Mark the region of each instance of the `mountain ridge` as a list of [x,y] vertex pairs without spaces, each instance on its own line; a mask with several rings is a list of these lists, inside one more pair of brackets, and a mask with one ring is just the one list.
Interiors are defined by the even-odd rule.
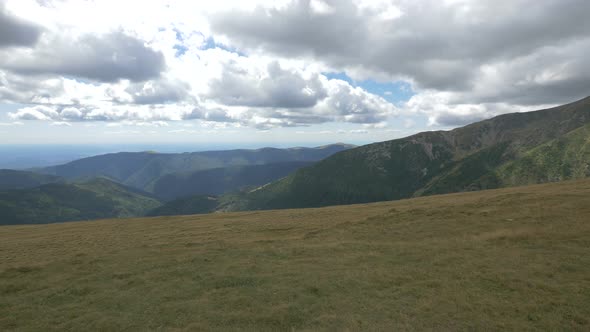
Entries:
[[284,177],[296,170],[313,164],[313,162],[303,161],[292,161],[290,162],[281,162],[258,165],[233,166],[222,168],[218,168],[188,172],[178,172],[164,175],[157,179],[152,186],[151,191],[157,197],[165,201],[196,195],[221,195],[230,192],[242,190],[246,188],[260,186]]
[[391,200],[434,194],[471,190],[495,188],[503,184],[491,182],[485,184],[479,180],[505,163],[519,159],[533,148],[558,138],[590,122],[590,97],[566,105],[530,112],[505,114],[448,131],[423,132],[400,139],[374,143],[340,152],[313,165],[299,170],[287,177],[253,192],[246,194],[220,208],[230,211],[287,208],[314,207]]
[[327,145],[327,146],[312,148],[292,148],[288,149],[266,148],[256,150],[242,149],[179,153],[127,152],[108,154],[85,158],[74,161],[61,165],[38,169],[36,172],[60,176],[73,181],[78,178],[104,176],[126,185],[148,191],[156,180],[163,175],[179,172],[199,171],[207,169],[264,164],[279,162],[304,161],[317,161],[335,153],[350,148],[350,145],[338,144]]

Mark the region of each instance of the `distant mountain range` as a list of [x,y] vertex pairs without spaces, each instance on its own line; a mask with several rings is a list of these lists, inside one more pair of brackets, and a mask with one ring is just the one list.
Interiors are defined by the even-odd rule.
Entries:
[[534,112],[506,114],[449,131],[424,132],[405,138],[362,146],[338,153],[311,166],[300,169],[287,177],[233,199],[220,200],[217,210],[225,211],[313,207],[400,199],[419,196],[485,189],[586,177],[590,175],[590,97],[564,106]]
[[590,97],[567,105],[535,112],[506,114],[449,131],[424,132],[404,138],[357,147],[338,144],[315,148],[272,149],[217,151],[179,154],[141,153],[117,153],[82,159],[63,165],[41,169],[39,174],[28,172],[0,171],[0,217],[3,223],[39,223],[112,217],[206,213],[210,212],[313,207],[392,200],[429,195],[576,179],[590,176]]
[[[10,170],[0,170],[0,224],[16,224],[45,223],[103,218],[142,216],[161,206],[162,202],[185,196],[200,195],[218,195],[260,186],[281,178],[302,167],[309,166],[314,162],[335,153],[353,147],[344,143],[313,148],[304,148],[215,151],[177,154],[162,154],[150,152],[109,154],[77,160],[63,165],[40,169],[35,172]],[[218,198],[212,198],[215,203]]]
[[[63,165],[49,167],[35,170],[40,173],[59,176],[69,180],[86,179],[99,176],[106,177],[123,184],[152,193],[157,182],[163,176],[180,172],[184,173],[200,171],[211,169],[239,166],[264,165],[273,163],[296,162],[313,162],[321,160],[333,154],[354,147],[346,144],[333,144],[315,148],[290,148],[286,149],[266,148],[251,150],[239,149],[241,150],[213,151],[186,153],[166,153],[144,152],[106,154],[73,161]],[[166,186],[160,183],[161,188]]]
[[293,161],[289,162],[280,162],[260,165],[234,166],[189,172],[178,172],[165,175],[157,179],[151,188],[154,195],[166,201],[193,195],[218,195],[247,188],[263,185],[286,176],[300,168],[312,165],[314,162],[302,161]]

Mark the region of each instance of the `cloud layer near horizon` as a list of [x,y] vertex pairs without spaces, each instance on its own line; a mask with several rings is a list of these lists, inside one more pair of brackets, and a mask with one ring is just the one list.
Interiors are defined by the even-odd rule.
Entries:
[[[527,111],[576,100],[590,94],[590,2],[583,0],[542,1],[524,0],[474,1],[340,0],[246,1],[238,3],[222,1],[212,3],[185,1],[116,2],[111,0],[92,2],[61,0],[36,1],[30,0],[0,0],[0,102],[25,105],[8,114],[13,121],[38,120],[64,125],[74,122],[93,121],[142,125],[179,121],[197,121],[224,126],[264,129],[336,123],[347,123],[362,126],[363,130],[410,123],[404,116],[424,115],[431,126],[453,127],[506,112]],[[394,105],[388,99],[393,93],[378,94],[350,81],[332,78],[326,73],[341,73],[357,82],[408,82],[414,93],[412,98]]]

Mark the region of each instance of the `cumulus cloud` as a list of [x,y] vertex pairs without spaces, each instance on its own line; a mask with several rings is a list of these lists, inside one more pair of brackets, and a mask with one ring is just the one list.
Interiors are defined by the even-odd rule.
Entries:
[[11,47],[29,47],[35,45],[42,32],[42,28],[34,24],[12,15],[6,11],[5,4],[0,0],[0,48]]
[[183,119],[189,120],[196,119],[207,121],[216,122],[223,122],[230,123],[239,121],[238,117],[232,117],[229,111],[225,109],[217,108],[209,108],[200,106],[196,106],[189,111],[183,115]]
[[43,78],[35,80],[6,72],[0,71],[0,101],[14,102],[26,104],[31,103],[41,103],[55,101],[56,98],[60,98],[64,92],[64,86],[62,78]]
[[363,124],[373,124],[381,122],[385,120],[396,113],[396,108],[381,97],[375,95],[367,92],[359,87],[352,87],[349,83],[339,80],[331,80],[328,82],[329,92],[329,97],[321,104],[318,107],[319,114],[333,114],[340,121]]
[[246,123],[257,128],[266,129],[276,127],[287,127],[304,126],[332,122],[338,122],[362,124],[377,124],[397,114],[397,109],[390,103],[378,96],[371,94],[360,88],[352,87],[349,83],[339,80],[328,80],[324,77],[321,81],[326,91],[327,96],[312,107],[302,108],[264,108],[250,109],[240,116],[247,119]]
[[473,103],[461,103],[457,102],[458,98],[455,93],[445,92],[428,91],[414,96],[407,102],[405,110],[411,114],[425,114],[428,118],[428,124],[437,126],[452,127],[460,126],[492,117],[498,115],[508,113],[533,111],[543,108],[547,108],[554,105],[549,104],[543,105],[515,105],[503,102],[471,104]]
[[[507,71],[492,88],[493,97],[499,99],[519,95],[524,97],[514,101],[523,104],[543,104],[550,97],[555,104],[586,96],[589,89],[587,70],[590,66],[590,58],[583,55],[588,53],[590,21],[585,18],[590,11],[590,2],[583,0],[549,1],[524,0],[478,1],[402,1],[380,2],[380,6],[362,6],[355,0],[326,0],[322,2],[331,9],[319,14],[310,1],[296,0],[281,8],[258,8],[252,11],[234,10],[219,13],[211,20],[213,31],[224,35],[240,48],[254,52],[268,52],[287,57],[308,57],[362,77],[404,78],[413,82],[416,90],[429,90],[463,92],[463,102],[479,102],[479,95],[471,93],[481,79],[488,79],[491,72],[507,67],[519,67],[517,71]],[[570,76],[565,79],[547,77],[547,82],[521,85],[516,83],[554,63],[567,63]],[[547,50],[570,48],[575,45],[580,48],[574,53]],[[534,57],[534,61],[520,62],[522,57]],[[387,11],[399,14],[382,17]],[[552,56],[545,57],[543,52],[553,52]]]
[[41,105],[30,107],[24,107],[13,113],[9,113],[10,118],[14,119],[27,120],[55,120],[60,118],[59,114],[55,108]]
[[158,77],[165,68],[164,55],[146,46],[144,42],[121,31],[116,31],[104,35],[84,34],[80,36],[60,35],[52,35],[42,39],[33,50],[6,50],[1,54],[0,67],[21,75],[56,75],[67,76],[103,82],[115,82],[122,79],[127,79],[133,81],[142,81]]
[[73,126],[68,122],[62,121],[55,121],[57,122],[53,122],[49,125],[54,126],[65,127],[69,127]]
[[9,117],[14,120],[33,120],[63,122],[80,122],[89,121],[106,122],[109,127],[128,125],[147,127],[164,127],[168,126],[167,121],[178,121],[196,119],[207,121],[214,121],[227,122],[234,121],[223,110],[217,109],[208,109],[201,107],[196,108],[192,105],[187,105],[181,106],[172,104],[159,106],[147,105],[135,105],[104,107],[92,106],[72,106],[40,105],[23,107],[13,112],[8,113]]
[[528,55],[482,67],[480,78],[474,85],[472,90],[456,97],[465,101],[471,101],[475,103],[496,103],[501,102],[520,105],[534,105],[570,102],[588,95],[590,91],[590,61],[587,55],[590,50],[590,38],[574,40],[564,45],[548,46]]
[[[343,122],[368,125],[368,128],[381,128],[387,119],[397,114],[397,109],[386,100],[346,81],[329,79],[315,68],[302,63],[285,61],[282,65],[278,60],[267,57],[253,57],[240,56],[227,49],[198,50],[194,55],[207,87],[201,90],[195,89],[194,81],[176,79],[172,71],[159,78],[141,82],[124,81],[113,83],[90,84],[63,78],[52,81],[55,90],[44,98],[40,97],[40,93],[26,94],[18,97],[23,101],[32,102],[34,98],[40,105],[23,107],[9,114],[14,119],[75,122],[82,121],[100,121],[114,123],[196,120],[205,123],[229,124],[233,126],[247,126],[262,129],[282,127],[307,126],[331,122]],[[31,82],[15,74],[5,73],[6,95],[17,90],[21,81]],[[47,83],[29,87],[29,91],[41,90]]]
[[[545,1],[529,0],[472,1],[340,0],[249,0],[229,5],[225,2],[183,2],[151,1],[139,6],[130,2],[110,0],[91,2],[69,1],[44,2],[9,0],[6,7],[0,0],[0,101],[25,105],[9,113],[10,119],[73,123],[83,121],[134,126],[162,126],[173,121],[190,121],[201,127],[253,127],[262,130],[279,127],[311,126],[332,122],[354,124],[366,131],[386,128],[394,121],[403,127],[419,130],[425,116],[431,126],[453,127],[508,112],[528,111],[571,101],[587,96],[590,89],[590,21],[586,17],[590,10],[590,2],[582,0]],[[366,79],[382,82],[405,81],[415,94],[406,104],[397,101],[394,87],[382,91],[384,98],[368,91],[379,91],[358,83]],[[351,83],[326,77],[326,72],[342,72],[352,78]],[[392,115],[410,115],[416,122],[392,119]],[[398,109],[386,100],[394,100]]]
[[326,97],[327,93],[316,74],[306,79],[299,73],[282,69],[277,61],[270,62],[265,70],[255,72],[256,68],[241,65],[236,61],[231,61],[224,64],[221,79],[213,79],[210,83],[210,90],[209,97],[226,105],[256,107],[304,108],[314,106],[321,99]]
[[317,83],[325,92],[326,96],[309,107],[248,107],[222,106],[208,103],[204,103],[194,100],[190,103],[178,104],[142,105],[137,104],[121,105],[40,105],[24,107],[8,114],[12,119],[19,120],[64,121],[74,122],[83,121],[101,121],[105,122],[141,125],[145,123],[155,124],[164,121],[199,120],[207,122],[226,123],[238,126],[249,126],[262,129],[281,127],[306,126],[330,122],[343,122],[368,125],[372,128],[381,128],[385,120],[397,114],[398,110],[391,104],[379,96],[373,95],[358,87],[353,87],[347,82],[339,80],[329,80],[321,75]]
[[134,103],[139,104],[159,104],[179,102],[184,100],[189,97],[190,86],[186,83],[179,80],[153,80],[143,83],[136,83],[129,86],[125,91],[130,94]]

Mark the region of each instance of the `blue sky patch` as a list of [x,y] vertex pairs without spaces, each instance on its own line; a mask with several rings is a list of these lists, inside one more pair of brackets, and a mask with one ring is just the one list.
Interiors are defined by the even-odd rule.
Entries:
[[235,53],[241,56],[246,56],[246,54],[239,51],[236,48],[225,45],[221,43],[216,42],[214,38],[211,36],[207,38],[206,39],[204,45],[200,48],[203,50],[218,48],[232,53]]
[[329,79],[337,79],[345,81],[356,87],[360,87],[369,92],[381,96],[386,100],[398,106],[408,101],[415,93],[408,82],[404,81],[384,82],[379,82],[372,80],[355,81],[343,72],[332,72],[328,73],[322,73]]
[[185,46],[181,44],[176,44],[172,47],[176,50],[175,56],[178,57],[179,57],[185,54],[188,50],[189,49]]
[[177,40],[181,42],[184,41],[183,35],[181,31],[175,28],[172,30],[175,32],[175,36]]

